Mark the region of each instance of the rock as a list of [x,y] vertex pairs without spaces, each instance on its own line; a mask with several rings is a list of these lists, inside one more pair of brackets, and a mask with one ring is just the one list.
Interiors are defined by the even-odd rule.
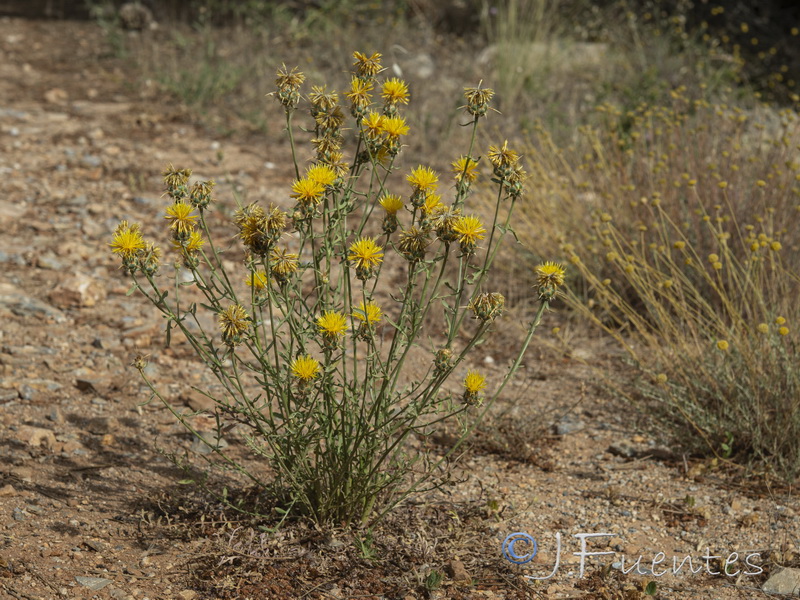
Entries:
[[457,583],[469,583],[472,579],[467,571],[463,562],[457,559],[452,559],[446,566],[447,574]]
[[12,518],[16,521],[24,521],[26,517],[25,513],[22,509],[18,508],[14,508],[12,512]]
[[[193,441],[190,448],[192,452],[205,455],[213,452],[213,449],[198,436],[193,436]],[[217,438],[213,433],[208,434],[202,437],[211,444],[214,445],[220,449],[224,449],[228,447],[228,442],[222,437]]]
[[63,281],[49,294],[49,298],[52,303],[60,308],[89,307],[95,306],[99,302],[106,298],[106,288],[101,282],[87,275],[80,273],[76,273]]
[[189,589],[178,592],[178,596],[184,600],[193,600],[197,597],[197,593],[194,591]]
[[49,420],[57,424],[61,424],[65,423],[65,418],[62,412],[59,407],[55,406],[51,408],[51,409],[47,416],[48,420]]
[[52,104],[62,104],[66,103],[69,97],[67,92],[60,88],[52,88],[44,93],[44,98],[47,103]]
[[216,405],[214,400],[194,389],[190,389],[183,392],[179,397],[179,401],[181,402],[196,412],[204,412],[213,413]]
[[19,427],[15,433],[17,439],[26,444],[33,447],[39,447],[43,445],[50,449],[54,448],[56,441],[55,435],[52,430],[24,425]]
[[97,591],[101,590],[113,582],[109,579],[94,577],[76,576],[75,578],[78,583],[82,586],[87,588],[93,591]]
[[615,456],[626,458],[633,458],[636,454],[635,449],[626,442],[621,442],[613,444],[608,447],[607,452]]
[[770,576],[768,580],[762,585],[762,590],[767,593],[790,595],[800,596],[800,569],[794,568],[783,568]]
[[581,421],[568,418],[564,418],[559,423],[555,424],[554,428],[556,435],[564,436],[584,428],[585,424]]
[[86,429],[91,433],[95,435],[107,435],[120,429],[120,421],[115,417],[111,416],[109,417],[101,417],[93,419],[87,424]]
[[10,284],[4,283],[0,283],[0,308],[4,308],[16,315],[22,317],[30,317],[43,318],[58,323],[62,323],[67,320],[65,316],[61,311],[42,301],[27,295],[20,289]]
[[0,489],[0,497],[7,497],[14,496],[18,493],[11,484],[7,484]]

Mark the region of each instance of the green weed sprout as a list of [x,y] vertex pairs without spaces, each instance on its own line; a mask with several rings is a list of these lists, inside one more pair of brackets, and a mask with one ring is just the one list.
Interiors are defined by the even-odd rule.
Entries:
[[[505,299],[500,293],[483,291],[484,282],[524,189],[525,174],[518,155],[504,143],[488,152],[498,190],[493,221],[488,229],[479,217],[464,210],[478,173],[478,160],[472,156],[479,121],[486,115],[493,92],[487,88],[467,88],[465,109],[473,129],[469,150],[453,162],[453,198],[448,203],[437,192],[440,175],[427,166],[415,167],[403,180],[392,176],[409,127],[400,113],[410,96],[405,82],[393,78],[379,83],[381,55],[355,53],[355,69],[346,99],[357,136],[350,164],[344,160],[345,114],[337,93],[315,86],[309,95],[315,158],[305,169],[298,162],[292,120],[302,99],[303,73],[283,67],[278,71],[276,98],[284,107],[296,176],[290,193],[295,205],[289,214],[276,205],[241,204],[232,216],[244,251],[241,273],[226,272],[221,249],[213,244],[208,222],[214,182],[190,183],[190,170],[168,167],[164,178],[171,203],[165,211],[174,249],[180,258],[170,291],[158,281],[161,252],[143,239],[139,226],[120,222],[110,244],[138,288],[167,319],[167,331],[178,328],[225,392],[198,391],[214,399],[219,435],[202,437],[163,397],[146,374],[144,360],[135,363],[154,396],[161,399],[179,420],[208,444],[227,466],[240,471],[260,487],[283,490],[283,510],[322,523],[374,523],[410,495],[437,485],[434,475],[476,426],[517,370],[535,330],[564,281],[564,268],[551,262],[540,266],[535,299],[539,304],[524,341],[497,388],[489,395],[485,376],[469,370],[455,393],[452,382],[470,352],[491,333],[494,321],[503,315]],[[269,459],[273,482],[234,458],[216,443],[224,428],[236,424],[246,432],[246,443],[255,456]],[[438,425],[457,418],[462,436],[446,456],[436,459],[407,443],[412,436],[426,436]],[[216,315],[219,331],[209,331],[200,317],[204,310]],[[426,369],[410,368],[409,356],[428,356]],[[183,300],[187,285],[203,302]],[[431,322],[440,324],[440,330],[427,334]]]

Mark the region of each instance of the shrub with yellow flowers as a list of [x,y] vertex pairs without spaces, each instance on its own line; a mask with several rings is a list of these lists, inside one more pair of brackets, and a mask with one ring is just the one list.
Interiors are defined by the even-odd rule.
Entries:
[[[134,363],[152,392],[228,466],[242,472],[261,488],[281,490],[284,511],[323,523],[376,522],[410,494],[438,485],[433,476],[476,426],[517,370],[542,316],[564,283],[564,268],[552,262],[541,266],[532,299],[539,304],[517,356],[493,391],[482,374],[471,370],[463,376],[467,354],[486,337],[505,309],[503,295],[484,289],[487,276],[524,189],[525,175],[519,155],[505,144],[490,148],[488,156],[498,188],[493,223],[465,209],[478,173],[478,159],[473,157],[478,123],[486,116],[493,93],[489,88],[467,88],[465,110],[473,130],[468,151],[454,160],[451,191],[439,191],[440,174],[425,164],[395,176],[404,138],[411,131],[401,113],[410,97],[406,83],[396,78],[380,81],[381,55],[355,53],[353,80],[340,105],[340,94],[315,85],[308,96],[314,159],[305,168],[298,164],[293,122],[301,102],[304,74],[284,66],[277,73],[275,98],[283,105],[296,176],[289,192],[292,210],[252,202],[232,212],[244,259],[241,273],[231,273],[221,258],[237,251],[214,246],[209,227],[214,182],[191,183],[190,170],[168,167],[164,178],[170,202],[165,214],[176,255],[175,281],[165,286],[157,275],[162,253],[143,238],[140,226],[121,222],[110,244],[138,288],[167,319],[167,332],[179,329],[225,393],[198,390],[215,400],[218,435],[202,435],[166,402],[139,359]],[[248,448],[270,460],[275,479],[267,481],[216,443],[223,430],[234,423],[245,429]],[[428,436],[436,425],[452,419],[459,423],[462,437],[446,456],[437,460],[407,443],[411,436]],[[355,149],[345,154],[346,110],[354,118]],[[430,354],[427,370],[410,369],[409,355]],[[207,330],[201,311],[213,312],[219,331]],[[401,285],[380,277],[388,267],[403,275]],[[203,298],[202,304],[181,299],[187,285]],[[426,323],[440,321],[442,333],[426,331]]]

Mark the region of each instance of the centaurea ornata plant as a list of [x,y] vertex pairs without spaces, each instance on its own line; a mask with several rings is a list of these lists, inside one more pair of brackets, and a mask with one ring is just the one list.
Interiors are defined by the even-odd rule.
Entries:
[[[422,164],[395,176],[395,164],[409,130],[401,111],[410,98],[406,83],[397,79],[380,80],[380,54],[357,54],[350,90],[340,95],[316,85],[308,97],[314,159],[306,166],[294,161],[296,178],[288,192],[292,208],[254,203],[238,207],[233,215],[243,258],[240,273],[227,273],[208,228],[213,182],[190,183],[190,171],[169,168],[164,175],[170,202],[165,217],[178,256],[172,301],[157,276],[159,251],[144,241],[139,226],[122,222],[111,243],[138,288],[166,317],[169,329],[179,329],[219,383],[222,393],[200,390],[215,400],[219,431],[238,423],[255,455],[268,457],[276,478],[272,487],[286,491],[284,508],[322,522],[374,522],[409,494],[435,485],[432,475],[442,464],[406,442],[410,436],[425,436],[445,420],[458,419],[465,440],[517,370],[535,329],[563,281],[563,268],[549,263],[539,270],[539,289],[530,294],[540,304],[521,348],[499,385],[491,391],[484,376],[461,365],[505,312],[504,296],[483,286],[526,179],[517,154],[504,145],[488,152],[498,187],[494,221],[487,223],[465,206],[478,174],[478,161],[473,155],[478,123],[487,113],[493,92],[487,88],[465,89],[472,136],[467,153],[454,157],[451,189],[431,167]],[[293,158],[299,155],[291,132],[301,99],[302,73],[281,67],[275,97],[284,105]],[[218,436],[199,436],[227,463],[266,488],[268,482],[217,444]],[[357,146],[347,155],[343,147],[346,111],[356,120]],[[198,314],[203,310],[213,311],[219,331],[207,330]],[[428,353],[428,368],[411,371],[409,356]],[[183,299],[187,285],[203,298],[202,304]],[[425,324],[440,319],[440,332],[425,332]],[[160,397],[138,360],[137,365],[156,396]],[[391,269],[394,285],[381,275]],[[463,327],[465,318],[474,319],[474,326]],[[174,412],[188,428],[192,422]]]

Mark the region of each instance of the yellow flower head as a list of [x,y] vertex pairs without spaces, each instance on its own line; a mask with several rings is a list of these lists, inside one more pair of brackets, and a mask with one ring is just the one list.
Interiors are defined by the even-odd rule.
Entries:
[[725,340],[718,340],[716,344],[717,348],[722,351],[727,351],[729,348],[729,343]]
[[163,173],[163,179],[167,188],[167,193],[176,200],[186,195],[188,182],[192,172],[190,169],[177,169],[170,163]]
[[293,193],[290,196],[298,201],[299,204],[306,208],[318,204],[321,200],[325,192],[325,186],[309,178],[303,178],[294,182],[292,186]]
[[382,261],[383,253],[382,248],[371,238],[361,237],[349,247],[350,253],[347,259],[353,262],[356,268],[356,276],[363,281],[367,279],[372,275],[373,269],[379,265]]
[[177,239],[188,239],[189,235],[194,229],[197,216],[192,214],[194,209],[192,205],[181,201],[178,201],[166,208],[166,214],[164,218],[170,221],[170,227],[173,231],[173,236]]
[[467,101],[466,109],[468,113],[476,117],[485,116],[488,110],[488,104],[494,94],[493,90],[489,88],[481,88],[480,85],[476,88],[464,88],[464,95]]
[[219,315],[219,324],[222,334],[223,342],[227,345],[232,347],[240,343],[250,324],[250,318],[245,309],[240,304],[232,304]]
[[199,181],[192,186],[189,192],[189,201],[195,208],[202,209],[206,209],[212,200],[213,189],[216,184],[212,179],[207,181]]
[[469,254],[473,253],[476,247],[477,241],[482,240],[486,231],[480,220],[473,214],[468,216],[462,216],[457,219],[453,225],[453,230],[458,236],[458,240],[461,246],[462,252]]
[[382,120],[382,130],[386,135],[389,140],[397,140],[402,135],[408,134],[409,130],[409,126],[405,123],[405,119],[398,116],[386,117]]
[[786,319],[784,317],[780,316],[779,316],[774,319],[775,324],[776,324],[780,326],[786,323]]
[[392,78],[383,83],[381,95],[387,105],[394,105],[399,103],[403,104],[407,104],[409,100],[409,93],[407,84],[401,80],[396,78]]
[[268,285],[268,277],[266,273],[263,269],[259,269],[250,273],[245,279],[246,284],[258,291],[263,291]]
[[280,89],[288,89],[295,90],[299,88],[305,80],[305,75],[297,70],[297,67],[293,67],[290,71],[284,63],[276,74],[277,76],[275,82],[276,86]]
[[469,371],[463,381],[464,389],[463,399],[466,404],[478,404],[480,401],[480,393],[486,386],[485,377],[474,371]]
[[445,206],[442,202],[440,194],[431,193],[426,197],[422,207],[423,212],[428,216],[432,216],[436,211]]
[[494,291],[493,293],[483,293],[479,294],[470,302],[468,306],[474,313],[475,317],[483,321],[492,321],[503,314],[505,306],[505,299],[503,295]]
[[539,298],[544,301],[550,301],[556,295],[558,288],[564,284],[565,276],[565,270],[563,266],[557,263],[548,261],[536,267],[537,285],[539,293]]
[[356,69],[356,75],[359,77],[369,79],[374,78],[382,69],[380,62],[382,55],[376,52],[369,56],[357,51],[352,54],[356,60],[353,64]]
[[312,90],[309,96],[309,100],[311,103],[317,110],[328,111],[336,107],[338,100],[338,95],[335,91],[331,92],[327,92],[326,86],[312,86]]
[[293,375],[303,383],[307,383],[319,375],[320,365],[318,361],[308,355],[303,355],[296,358],[291,364],[291,371]]
[[452,169],[457,182],[465,181],[471,183],[475,181],[477,177],[477,161],[467,156],[462,156],[452,163]]
[[404,204],[402,200],[399,196],[392,194],[386,194],[380,199],[380,203],[388,215],[395,215],[403,208]]
[[299,265],[298,258],[298,254],[289,252],[286,248],[273,248],[271,255],[271,273],[275,278],[279,284],[285,283],[292,274],[297,270]]
[[469,371],[463,382],[466,392],[475,393],[482,391],[486,386],[485,377],[474,371]]
[[769,325],[766,323],[759,323],[757,327],[758,331],[763,334],[767,334],[769,331]]
[[536,267],[537,281],[538,286],[546,286],[550,285],[558,287],[562,286],[564,284],[565,270],[560,264],[548,261]]
[[113,253],[118,254],[125,260],[131,260],[141,251],[145,249],[145,243],[141,234],[139,224],[130,225],[127,221],[121,221],[115,229],[110,245]]
[[378,139],[383,133],[383,122],[385,117],[381,114],[373,111],[370,111],[361,121],[364,132],[369,139]]
[[784,327],[780,327],[778,330],[779,335],[784,336],[788,335],[789,331],[789,330],[787,327],[783,326]]
[[276,96],[278,100],[287,110],[295,108],[299,102],[300,98],[299,88],[305,80],[305,75],[295,67],[290,70],[284,64],[277,72],[276,85],[278,89]]
[[490,146],[488,154],[488,158],[491,163],[496,169],[513,167],[519,161],[519,154],[515,151],[508,148],[508,141],[506,140],[501,147]]
[[320,332],[325,340],[335,340],[344,335],[347,328],[347,323],[345,315],[335,311],[325,311],[317,320],[317,325]]
[[418,192],[426,193],[435,190],[438,184],[438,175],[429,167],[421,165],[412,170],[411,174],[407,178],[407,180],[411,185],[415,193]]
[[331,166],[324,164],[318,164],[313,166],[312,166],[307,170],[305,179],[327,188],[332,185],[336,181],[337,177],[336,171]]
[[195,230],[193,230],[189,235],[188,239],[184,240],[173,240],[173,246],[177,251],[185,250],[188,255],[193,258],[205,243],[201,233]]
[[428,234],[428,230],[419,228],[415,225],[400,233],[397,249],[408,261],[417,261],[423,259],[427,248],[430,243]]
[[367,108],[371,103],[371,93],[374,86],[372,82],[364,80],[354,77],[351,82],[351,91],[346,95],[351,103],[351,113],[355,116],[361,118],[366,112]]
[[355,319],[363,323],[370,325],[378,323],[381,319],[382,313],[381,309],[375,303],[371,301],[366,304],[362,301],[357,309],[355,309],[352,315]]

